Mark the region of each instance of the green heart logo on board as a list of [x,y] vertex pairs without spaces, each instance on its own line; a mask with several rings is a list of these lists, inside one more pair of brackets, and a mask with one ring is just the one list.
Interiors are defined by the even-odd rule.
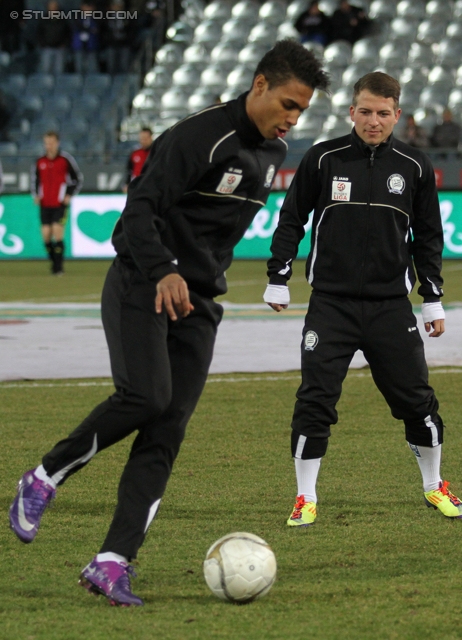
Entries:
[[115,225],[120,215],[120,211],[116,210],[110,210],[100,214],[91,210],[84,210],[77,216],[77,224],[80,230],[88,237],[100,243],[105,242],[110,239]]

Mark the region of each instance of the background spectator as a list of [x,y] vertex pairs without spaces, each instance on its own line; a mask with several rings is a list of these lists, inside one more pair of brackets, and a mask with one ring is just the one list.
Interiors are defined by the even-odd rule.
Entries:
[[[71,32],[69,23],[66,19],[58,18],[52,18],[49,16],[40,20],[37,29],[37,37],[40,49],[40,70],[45,73],[53,73],[58,74],[63,73],[66,59],[68,44],[69,46]],[[57,0],[50,0],[47,5],[48,13],[61,10]]]
[[443,118],[442,123],[435,126],[432,135],[432,142],[433,146],[441,148],[457,148],[459,144],[461,135],[461,128],[457,123],[453,121],[452,113],[449,109],[445,109],[443,113]]
[[341,0],[339,7],[332,15],[332,40],[345,40],[353,43],[364,36],[370,21],[363,9],[353,6],[346,0]]
[[301,42],[318,42],[324,46],[329,42],[331,29],[331,21],[319,8],[319,2],[315,0],[309,4],[308,9],[299,16],[295,23],[295,27],[301,35]]
[[7,127],[11,117],[11,112],[8,106],[8,102],[6,97],[0,88],[0,141],[4,141],[8,140]]
[[[23,24],[22,17],[22,13],[25,7],[24,0],[0,0],[0,50],[7,52],[11,54],[19,51],[21,43],[21,31]],[[10,15],[14,10],[18,15],[18,19],[13,19]]]
[[139,139],[140,147],[132,152],[127,163],[127,172],[126,183],[123,188],[123,193],[127,192],[129,183],[135,178],[140,175],[142,169],[146,161],[153,142],[152,130],[147,127],[143,127],[139,133]]
[[110,11],[115,12],[114,17],[109,18],[104,21],[103,26],[102,40],[107,68],[107,72],[111,74],[120,73],[125,73],[129,71],[131,52],[131,45],[134,35],[132,27],[133,21],[117,17],[117,12],[124,11],[124,4],[119,0],[114,0],[107,9]]
[[411,114],[406,117],[406,123],[405,127],[400,134],[396,136],[399,139],[414,147],[429,147],[429,141],[426,131],[415,123],[414,116]]
[[[75,71],[79,73],[95,73],[99,71],[98,59],[100,28],[98,23],[92,16],[75,19],[72,23],[72,46],[74,61]],[[79,9],[83,12],[92,12],[95,7],[91,4],[84,1]]]

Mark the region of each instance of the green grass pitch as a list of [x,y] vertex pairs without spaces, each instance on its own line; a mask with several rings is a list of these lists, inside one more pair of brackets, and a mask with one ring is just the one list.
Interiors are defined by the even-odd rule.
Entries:
[[[116,609],[77,586],[79,571],[99,549],[115,505],[117,483],[131,444],[130,438],[103,452],[59,490],[54,507],[46,512],[37,538],[32,545],[22,545],[8,529],[7,511],[21,473],[38,463],[42,454],[87,415],[94,405],[111,393],[110,380],[78,381],[0,382],[2,448],[0,482],[3,517],[0,538],[3,570],[0,579],[0,638],[7,640],[153,639],[220,640],[454,640],[462,638],[462,561],[460,557],[462,521],[450,521],[423,504],[419,469],[405,442],[401,424],[393,419],[366,369],[348,373],[338,410],[340,418],[321,468],[318,486],[319,514],[316,525],[303,531],[286,528],[285,521],[292,507],[296,489],[289,444],[289,425],[299,373],[212,375],[193,418],[158,515],[139,554],[133,590],[145,600],[145,608]],[[243,607],[220,602],[207,589],[202,574],[202,563],[210,543],[226,533],[240,529],[263,537],[272,547],[278,560],[278,579],[266,598]],[[69,263],[65,278],[50,278],[43,263],[0,263],[0,300],[97,301],[106,265],[102,263]],[[430,373],[447,427],[442,469],[454,492],[462,497],[462,419],[460,411],[462,368],[435,368]],[[236,302],[259,302],[265,281],[264,264],[236,262],[228,274],[233,285],[226,299]],[[446,289],[449,302],[461,301],[460,263],[447,262]],[[303,302],[307,284],[294,281],[293,302]]]

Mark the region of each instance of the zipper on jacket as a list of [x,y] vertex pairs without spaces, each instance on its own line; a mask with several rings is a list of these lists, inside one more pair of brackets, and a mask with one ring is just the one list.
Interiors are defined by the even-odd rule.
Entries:
[[372,184],[372,176],[376,149],[372,148],[369,160],[369,188],[367,198],[367,213],[366,228],[365,241],[362,264],[361,265],[361,274],[359,290],[359,294],[361,296],[364,282],[364,273],[368,243],[370,221]]

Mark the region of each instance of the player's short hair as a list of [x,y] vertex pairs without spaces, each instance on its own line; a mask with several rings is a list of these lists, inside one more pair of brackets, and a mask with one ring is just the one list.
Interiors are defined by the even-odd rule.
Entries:
[[55,137],[59,142],[60,138],[59,134],[57,131],[53,130],[48,130],[50,131],[45,132],[43,137]]
[[141,128],[140,132],[144,132],[148,133],[152,136],[153,133],[151,128],[146,126]]
[[353,90],[353,97],[352,102],[353,106],[357,106],[357,97],[361,91],[366,90],[375,95],[393,99],[395,106],[395,110],[398,108],[401,89],[399,82],[391,76],[383,72],[375,71],[362,76],[355,84]]
[[265,76],[270,89],[285,84],[294,79],[314,89],[318,88],[326,91],[329,86],[329,76],[322,68],[321,63],[313,53],[298,42],[292,39],[284,39],[277,42],[272,49],[265,54],[258,64],[254,74],[254,78],[261,74]]

